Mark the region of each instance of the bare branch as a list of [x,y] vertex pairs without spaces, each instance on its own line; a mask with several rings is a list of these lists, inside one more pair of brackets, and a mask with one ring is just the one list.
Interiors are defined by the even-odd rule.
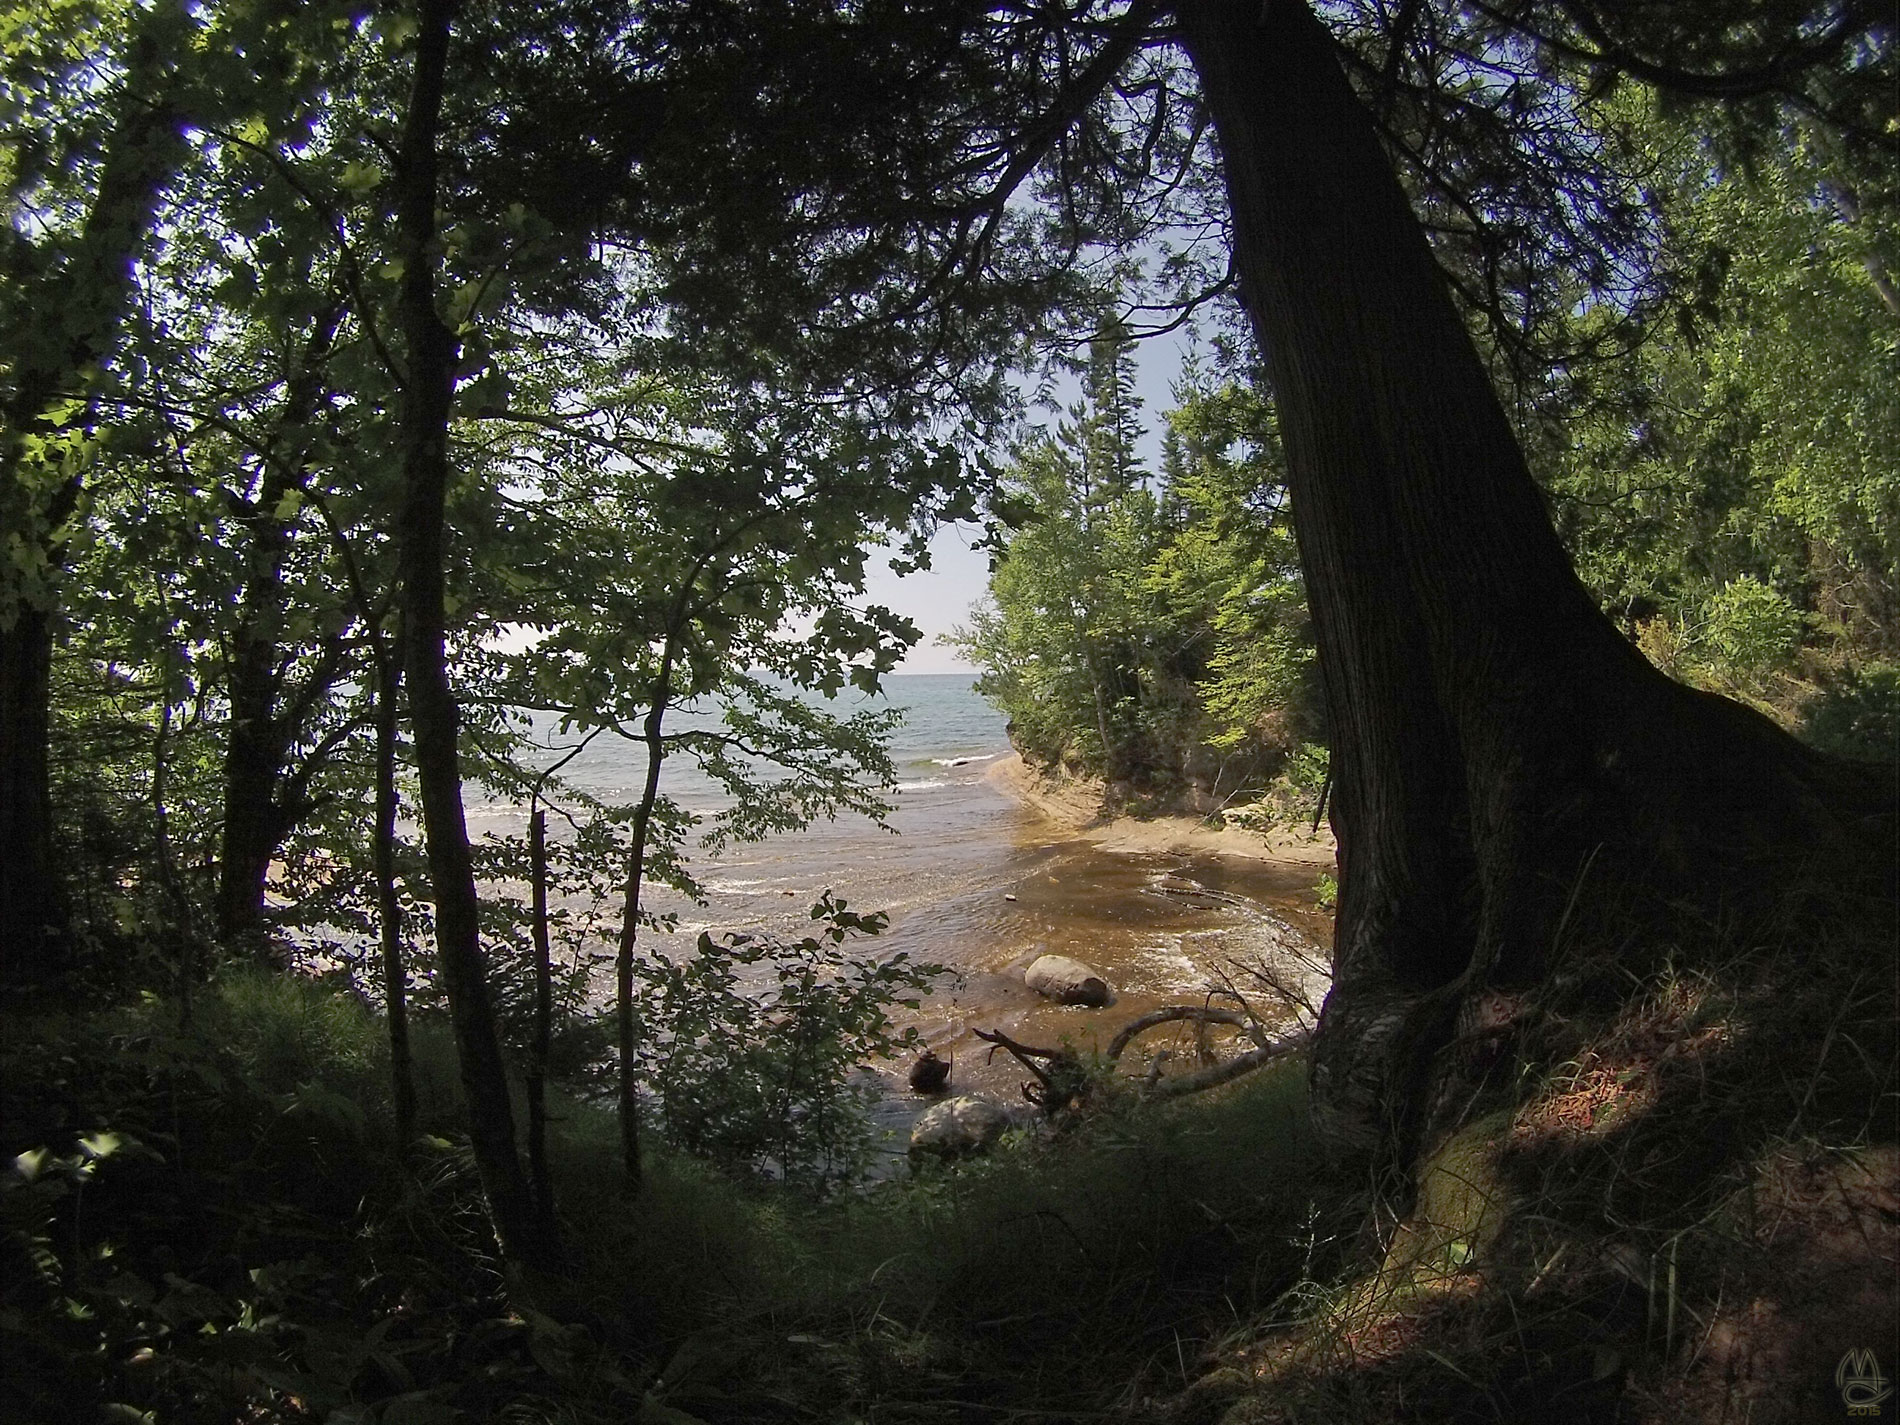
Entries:
[[1148,1092],[1151,1098],[1170,1099],[1208,1090],[1233,1081],[1310,1043],[1313,1031],[1302,1029],[1242,1056],[1174,1078],[1159,1078]]
[[1163,1007],[1139,1016],[1124,1026],[1111,1041],[1105,1052],[1105,1057],[1112,1062],[1117,1060],[1135,1038],[1151,1029],[1167,1023],[1188,1021],[1203,1024],[1224,1024],[1251,1030],[1256,1023],[1251,1016],[1240,1011],[1203,1006],[1176,1005]]

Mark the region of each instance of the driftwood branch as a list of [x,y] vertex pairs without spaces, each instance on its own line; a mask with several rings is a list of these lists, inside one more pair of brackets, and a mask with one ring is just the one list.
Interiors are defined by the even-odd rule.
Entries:
[[992,1045],[989,1055],[992,1059],[997,1048],[1002,1048],[1018,1060],[1038,1081],[1037,1085],[1024,1084],[1022,1090],[1025,1100],[1052,1115],[1077,1100],[1086,1091],[1087,1077],[1071,1050],[1047,1049],[1020,1043],[1001,1031],[979,1029],[972,1031],[977,1038]]
[[[977,1029],[973,1031],[976,1038],[1008,1051],[1033,1073],[1044,1077],[1044,1072],[1033,1060],[1054,1060],[1064,1056],[1065,1051],[1039,1048],[1016,1041],[1002,1031]],[[993,1047],[990,1054],[992,1060],[995,1051]]]
[[1157,1080],[1148,1090],[1150,1096],[1162,1099],[1173,1098],[1211,1089],[1232,1081],[1310,1042],[1312,1032],[1302,1029],[1236,1058],[1186,1074]]
[[1245,1029],[1255,1027],[1251,1017],[1239,1011],[1205,1006],[1165,1006],[1139,1016],[1124,1026],[1110,1042],[1104,1056],[1112,1062],[1117,1060],[1135,1038],[1146,1031],[1166,1023],[1188,1021],[1203,1024],[1223,1024]]
[[[1201,1006],[1169,1006],[1148,1012],[1129,1022],[1113,1039],[1104,1055],[1110,1063],[1115,1063],[1137,1036],[1163,1024],[1183,1021],[1204,1024],[1225,1024],[1248,1031],[1258,1047],[1238,1057],[1165,1079],[1152,1070],[1141,1087],[1145,1094],[1163,1100],[1208,1090],[1233,1081],[1311,1042],[1311,1028],[1298,1028],[1276,1039],[1267,1038],[1257,1020],[1245,1011]],[[1080,1065],[1071,1051],[1027,1045],[998,1030],[974,1030],[975,1037],[992,1045],[991,1057],[999,1047],[1012,1055],[1039,1081],[1038,1091],[1024,1085],[1025,1098],[1051,1112],[1077,1097]]]

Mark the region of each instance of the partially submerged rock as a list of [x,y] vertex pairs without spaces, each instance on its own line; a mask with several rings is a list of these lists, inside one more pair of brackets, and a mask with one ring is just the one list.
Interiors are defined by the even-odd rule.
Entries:
[[908,1083],[912,1090],[926,1094],[942,1093],[947,1086],[951,1071],[951,1063],[927,1048],[913,1064],[908,1074]]
[[917,1119],[911,1130],[909,1152],[914,1157],[954,1158],[986,1151],[1011,1125],[1011,1116],[1004,1107],[990,1100],[971,1095],[963,1095],[935,1104]]
[[1084,963],[1066,956],[1045,954],[1031,963],[1024,974],[1028,988],[1060,1003],[1093,1007],[1107,1006],[1114,999],[1111,987],[1102,975]]

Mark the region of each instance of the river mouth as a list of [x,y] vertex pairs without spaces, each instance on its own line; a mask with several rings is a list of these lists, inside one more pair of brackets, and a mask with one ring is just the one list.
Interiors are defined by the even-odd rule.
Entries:
[[[1028,1111],[1021,1089],[1031,1077],[1013,1058],[976,1038],[976,1029],[1000,1031],[1025,1044],[1099,1053],[1129,1020],[1167,1004],[1235,1003],[1219,991],[1228,983],[1248,992],[1251,1008],[1269,1025],[1291,1023],[1294,1011],[1263,990],[1251,970],[1265,964],[1306,991],[1313,1004],[1323,997],[1331,918],[1315,904],[1316,864],[1184,851],[1118,852],[1032,809],[975,768],[899,805],[895,836],[852,822],[831,823],[734,852],[707,869],[709,904],[677,906],[684,930],[759,927],[794,935],[810,924],[806,908],[827,888],[857,909],[887,911],[891,925],[858,952],[940,964],[948,971],[916,1012],[899,1012],[898,1025],[915,1027],[926,1044],[953,1065],[948,1093],[975,1093]],[[1022,972],[1039,954],[1067,955],[1096,969],[1113,987],[1114,1001],[1102,1009],[1059,1005],[1028,989]],[[1232,1053],[1234,1032],[1171,1025],[1144,1035],[1124,1056],[1124,1069],[1140,1073],[1156,1050],[1168,1049],[1174,1068],[1192,1065],[1203,1052]],[[890,1154],[901,1153],[911,1122],[936,1099],[910,1091],[902,1062],[876,1066],[876,1118]]]
[[[802,831],[689,857],[706,897],[700,902],[649,884],[646,908],[676,921],[674,933],[642,932],[641,954],[687,955],[698,932],[765,931],[791,939],[811,932],[810,908],[827,890],[859,912],[886,912],[887,931],[852,947],[856,954],[940,964],[947,971],[918,1010],[897,1019],[953,1065],[949,1089],[1022,1106],[1023,1067],[975,1038],[975,1030],[997,1030],[1030,1045],[1100,1052],[1130,1019],[1163,1005],[1205,1003],[1229,979],[1252,991],[1246,967],[1264,962],[1320,999],[1332,923],[1315,902],[1315,886],[1331,857],[1309,846],[1277,859],[1235,832],[1214,849],[1200,832],[1184,838],[1165,823],[1092,824],[1086,797],[1047,796],[1010,753],[1001,718],[970,691],[967,678],[926,676],[895,680],[914,717],[891,749],[897,766],[896,806],[883,827],[857,816],[821,821]],[[1068,956],[1092,967],[1113,986],[1114,1002],[1102,1009],[1060,1006],[1027,989],[1023,969],[1042,953]],[[641,773],[622,746],[603,742],[574,760],[567,774],[606,801],[624,800]],[[875,1066],[878,1120],[898,1139],[931,1100],[907,1088],[907,1062]],[[1123,1059],[1135,1073],[1162,1047],[1190,1065],[1203,1048],[1192,1030],[1172,1026],[1144,1035]],[[709,817],[722,805],[716,787],[669,761],[669,793],[687,810]],[[471,830],[518,834],[521,808],[501,803],[470,808]],[[1270,995],[1254,994],[1251,1007],[1269,1024],[1292,1018]],[[610,983],[596,990],[609,1003]]]
[[[1011,1056],[976,1038],[976,1029],[999,1031],[1027,1045],[1101,1053],[1124,1024],[1154,1009],[1177,1004],[1234,1005],[1228,987],[1246,992],[1250,1007],[1269,1025],[1291,1023],[1296,1010],[1264,989],[1257,971],[1266,966],[1316,1002],[1322,997],[1331,919],[1315,906],[1311,867],[1183,854],[1110,852],[1083,838],[1043,839],[1049,823],[1026,817],[1003,877],[894,925],[888,943],[949,965],[951,976],[911,1019],[930,1047],[953,1064],[950,1093],[975,1093],[1017,1103],[1030,1076]],[[1060,1005],[1027,988],[1026,966],[1043,953],[1069,956],[1097,970],[1113,988],[1113,1002],[1102,1009]],[[1179,1064],[1191,1064],[1204,1052],[1231,1052],[1232,1032],[1172,1026],[1145,1034],[1125,1055],[1125,1067],[1138,1070],[1161,1048]],[[878,1117],[894,1126],[932,1101],[907,1089],[900,1064],[883,1072],[885,1104]]]

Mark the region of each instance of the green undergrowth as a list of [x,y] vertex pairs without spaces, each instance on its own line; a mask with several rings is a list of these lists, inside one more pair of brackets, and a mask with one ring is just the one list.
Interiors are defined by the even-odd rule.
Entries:
[[453,1054],[442,1025],[416,1024],[420,1139],[403,1151],[392,1141],[381,1021],[348,996],[311,981],[236,974],[199,993],[186,1020],[168,999],[0,1025],[0,1149],[12,1167],[0,1181],[0,1420],[428,1422],[476,1421],[1076,1419],[1179,1393],[1207,1343],[1263,1310],[1312,1266],[1313,1159],[1299,1066],[1259,1075],[1223,1095],[1164,1110],[1118,1108],[1045,1140],[1026,1136],[992,1157],[817,1200],[653,1149],[639,1198],[622,1192],[612,1116],[565,1095],[551,1102],[550,1147],[566,1251],[559,1270],[509,1290],[494,1255],[458,1119]]
[[1469,1106],[1423,1158],[1410,1195],[1395,1198],[1355,1269],[1313,1285],[1298,1322],[1261,1321],[1215,1353],[1180,1417],[1240,1425],[1333,1425],[1370,1420],[1491,1421],[1535,1418],[1550,1425],[1701,1425],[1746,1420],[1761,1425],[1849,1418],[1836,1367],[1868,1349],[1885,1365],[1900,1326],[1892,1280],[1900,1236],[1900,1089],[1892,909],[1839,903],[1825,913],[1717,927],[1678,926],[1676,938],[1571,954],[1500,1035],[1467,1037],[1444,1052],[1439,1068]]
[[1498,1034],[1461,1037],[1436,1068],[1468,1107],[1445,1124],[1408,1191],[1368,1213],[1366,1186],[1324,1176],[1306,1114],[1303,1066],[1293,1061],[1201,1098],[1159,1107],[1119,1098],[1051,1132],[1017,1134],[990,1157],[817,1198],[650,1145],[640,1196],[622,1190],[612,1115],[570,1095],[553,1098],[549,1141],[566,1257],[554,1272],[509,1283],[496,1261],[459,1121],[454,1057],[441,1024],[418,1021],[419,1141],[392,1142],[381,1022],[353,998],[310,980],[229,975],[182,1008],[167,1000],[0,1023],[0,1266],[0,1420],[354,1422],[825,1422],[1162,1420],[1189,1425],[1386,1421],[1767,1422],[1834,1418],[1842,1356],[1891,1338],[1900,1191],[1892,918],[1849,910],[1572,951]]
[[660,1216],[633,1227],[654,1277],[699,1282],[708,1325],[677,1347],[692,1365],[665,1373],[666,1398],[707,1419],[754,1419],[775,1415],[771,1402],[833,1402],[822,1418],[926,1419],[961,1410],[1053,1418],[1128,1407],[1181,1389],[1206,1341],[1268,1306],[1305,1269],[1313,1164],[1299,1069],[1293,1065],[1215,1103],[1105,1117],[1052,1142],[1024,1142],[990,1159],[927,1173],[819,1208],[752,1196],[752,1229],[739,1235],[752,1252],[741,1268],[706,1215],[717,1199],[683,1194],[676,1222],[697,1223],[706,1234],[687,1261]]

